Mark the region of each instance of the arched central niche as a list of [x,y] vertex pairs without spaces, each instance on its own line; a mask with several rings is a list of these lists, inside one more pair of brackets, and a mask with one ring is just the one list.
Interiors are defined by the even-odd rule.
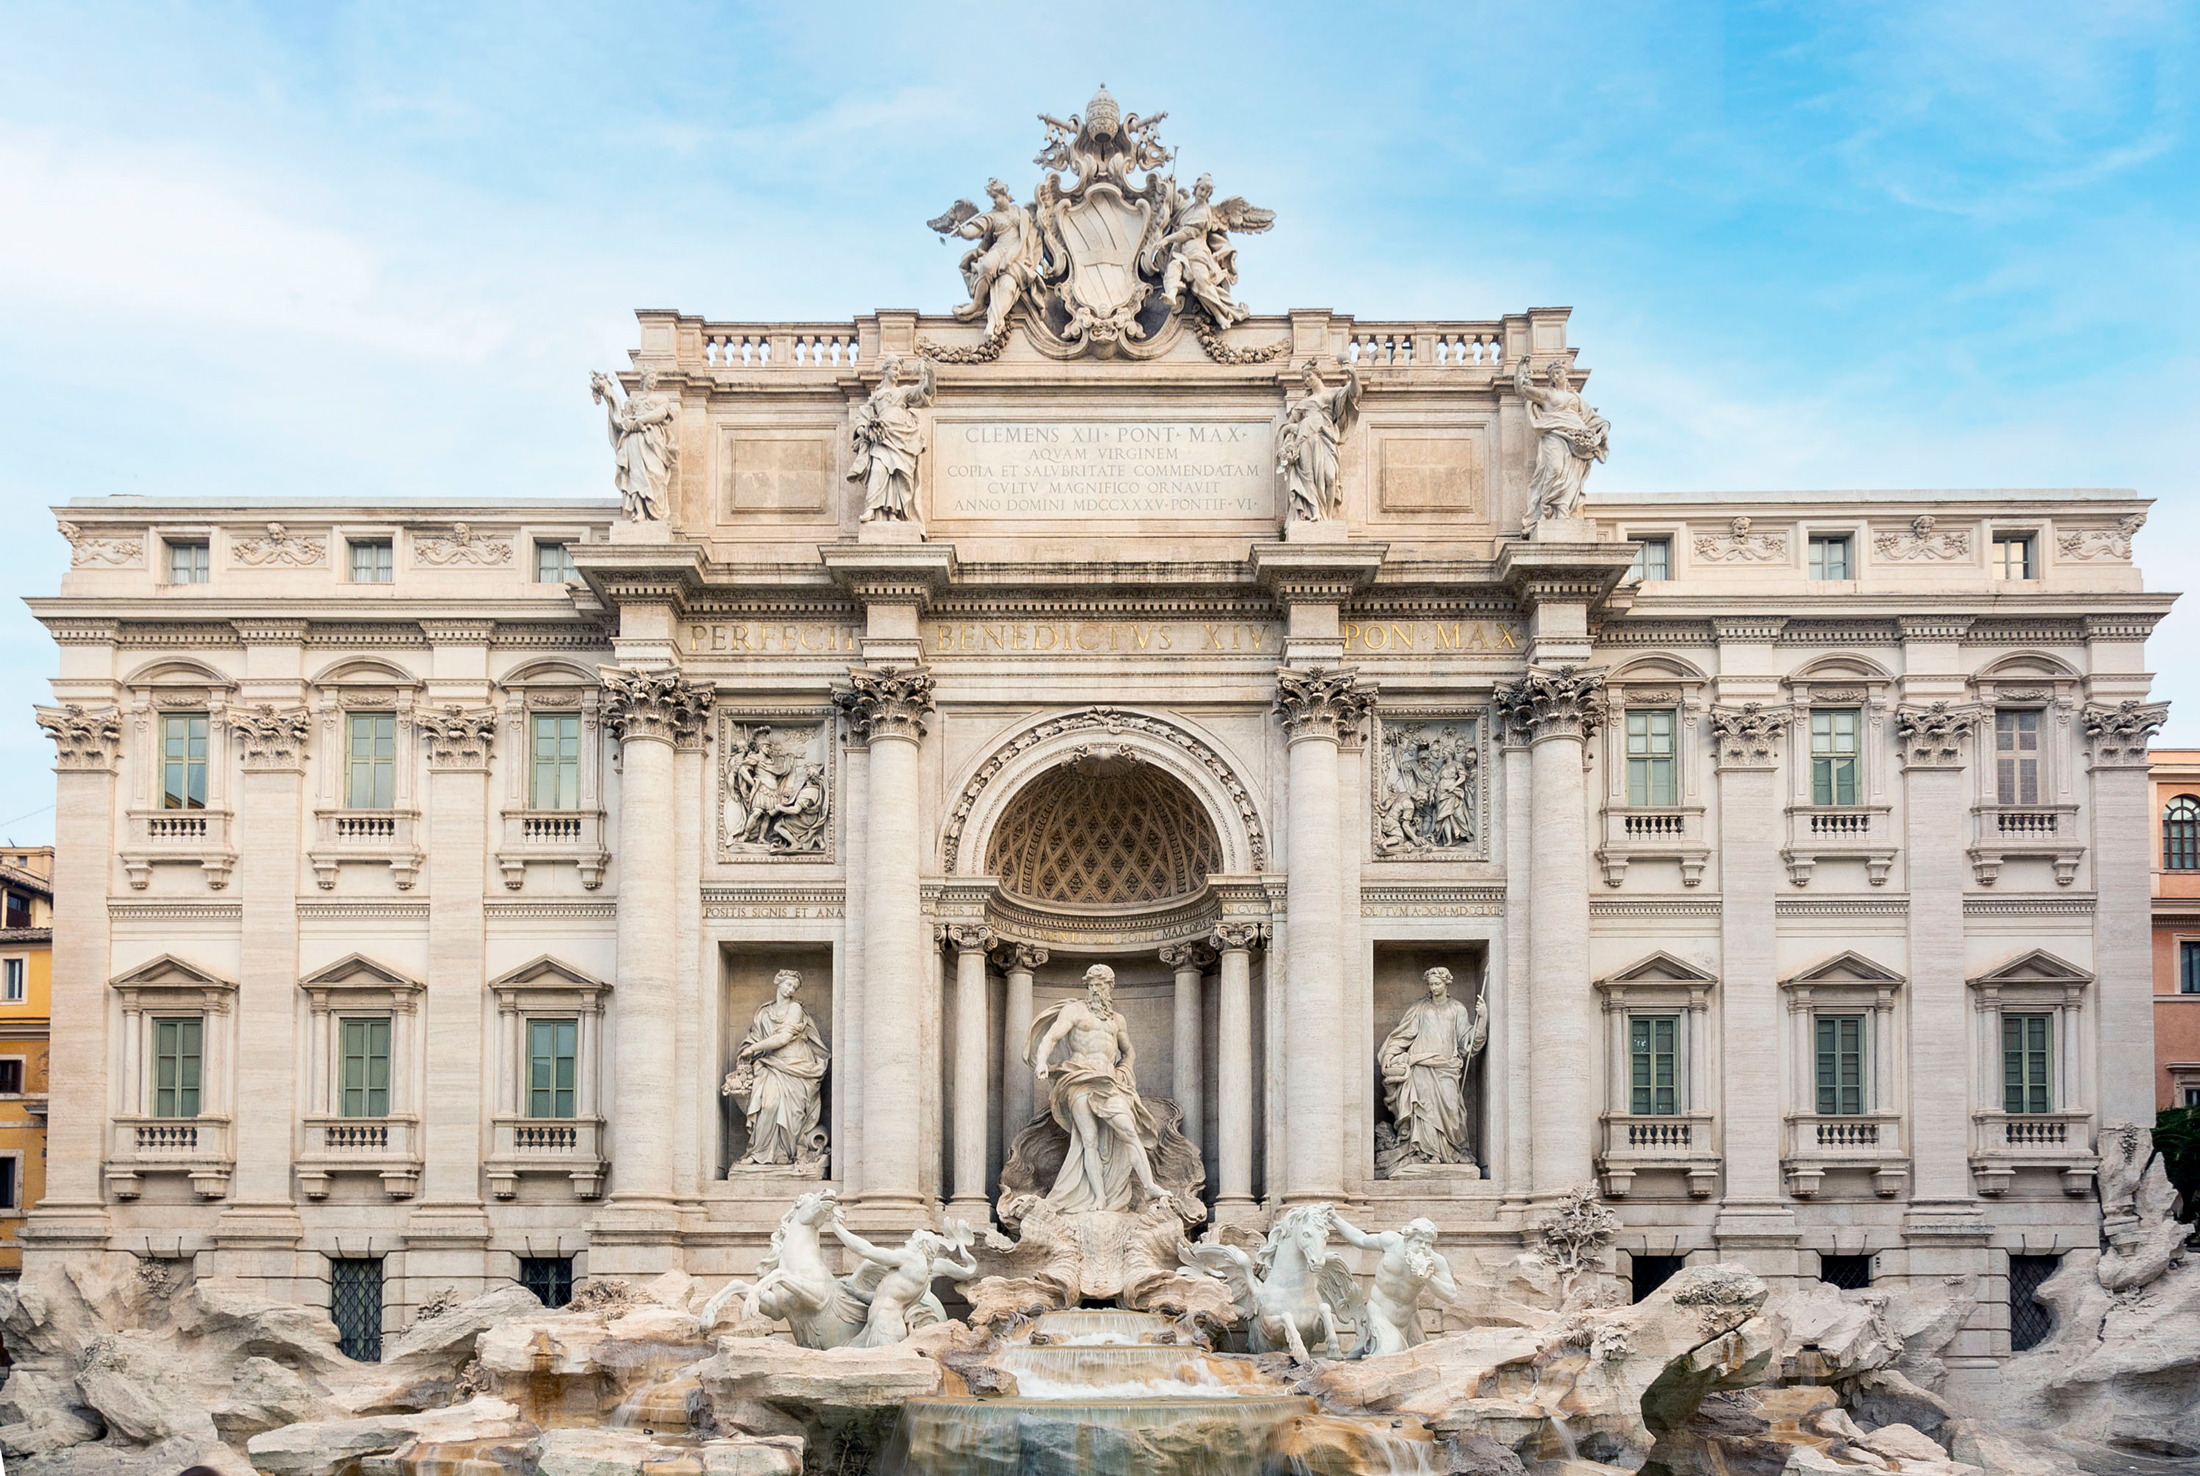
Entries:
[[1181,781],[1157,767],[1128,756],[1081,758],[1040,775],[1013,796],[994,828],[987,847],[986,870],[999,878],[1004,892],[1028,903],[1071,908],[1148,907],[1190,898],[1204,889],[1208,875],[1224,870],[1224,848],[1205,806]]

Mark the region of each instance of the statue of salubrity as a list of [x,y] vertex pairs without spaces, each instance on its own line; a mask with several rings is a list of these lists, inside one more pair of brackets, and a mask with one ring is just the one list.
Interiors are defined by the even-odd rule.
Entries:
[[1545,386],[1535,384],[1528,359],[1524,356],[1515,364],[1514,387],[1527,404],[1530,427],[1537,437],[1537,454],[1530,487],[1530,506],[1523,529],[1531,532],[1540,521],[1578,519],[1585,496],[1585,482],[1592,464],[1607,459],[1610,426],[1572,386],[1566,361],[1556,359],[1548,366]]
[[1378,1166],[1393,1176],[1457,1164],[1471,1170],[1476,1166],[1465,1092],[1466,1073],[1488,1040],[1487,1000],[1478,997],[1472,1010],[1449,993],[1454,980],[1451,970],[1438,966],[1423,973],[1427,996],[1413,1003],[1379,1047],[1378,1062],[1391,1122],[1389,1143],[1379,1146]]
[[828,1136],[819,1129],[822,1084],[831,1056],[815,1021],[794,997],[802,984],[800,972],[783,968],[774,976],[774,999],[759,1008],[736,1050],[734,1070],[725,1077],[720,1094],[738,1101],[745,1116],[748,1146],[734,1169],[778,1169],[815,1177],[824,1173]]

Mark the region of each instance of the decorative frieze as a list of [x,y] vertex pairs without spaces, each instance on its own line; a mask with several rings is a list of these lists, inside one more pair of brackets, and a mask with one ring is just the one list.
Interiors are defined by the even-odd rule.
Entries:
[[2168,704],[2144,704],[2128,698],[2114,707],[2089,703],[2082,714],[2084,731],[2094,768],[2121,767],[2145,768],[2147,762],[2147,748],[2152,735],[2167,721]]
[[849,666],[846,685],[836,685],[831,696],[835,706],[846,716],[855,741],[866,746],[879,737],[902,738],[915,743],[924,736],[933,707],[934,678],[920,667]]
[[279,709],[268,703],[234,710],[228,714],[228,723],[239,739],[243,767],[248,771],[302,770],[312,723],[311,713],[302,706]]
[[72,546],[72,567],[99,565],[115,567],[129,567],[141,565],[144,555],[145,541],[144,536],[88,533],[68,520],[58,520],[58,529]]
[[713,706],[716,691],[709,685],[691,681],[675,668],[640,670],[608,666],[599,668],[606,691],[604,722],[620,741],[642,738],[675,744],[699,726]]
[[1968,560],[1970,554],[1970,530],[1935,532],[1936,518],[1928,513],[1913,518],[1907,530],[1880,530],[1874,536],[1874,550],[1879,559],[1892,562]]
[[1353,739],[1371,709],[1376,695],[1374,686],[1347,669],[1317,667],[1305,669],[1279,668],[1276,674],[1278,689],[1273,705],[1289,740],[1309,737],[1341,742]]
[[111,771],[117,761],[122,728],[119,709],[112,707],[93,709],[73,703],[35,708],[36,722],[56,744],[58,771]]
[[328,540],[290,532],[282,522],[271,522],[264,525],[264,535],[233,539],[230,543],[233,564],[249,567],[318,567],[326,560]]
[[466,522],[453,522],[450,533],[441,535],[415,535],[412,541],[413,553],[418,564],[438,567],[456,565],[497,566],[510,564],[513,550],[510,539],[475,534]]
[[1786,706],[1768,706],[1753,702],[1734,707],[1714,706],[1709,713],[1709,723],[1716,747],[1717,763],[1722,769],[1771,768],[1777,761],[1777,744],[1794,718],[1793,708]]
[[448,704],[442,707],[417,710],[414,717],[417,728],[427,740],[430,768],[439,770],[486,769],[498,725],[498,713],[492,708],[469,709],[457,704]]
[[1530,668],[1518,681],[1496,687],[1492,700],[1502,720],[1515,732],[1525,734],[1531,742],[1553,737],[1584,739],[1595,731],[1602,720],[1602,694],[1607,674],[1600,670],[1584,671],[1569,666],[1556,668]]
[[1783,561],[1788,557],[1786,532],[1752,534],[1752,520],[1746,516],[1737,516],[1730,521],[1728,534],[1697,534],[1693,541],[1694,558],[1699,562],[1717,564]]
[[1941,701],[1926,705],[1901,704],[1896,711],[1897,737],[1906,768],[1955,768],[1963,766],[1962,741],[1971,731],[1980,713],[1974,706]]
[[2145,522],[2145,514],[2133,514],[2121,520],[2111,529],[2082,529],[2058,534],[2056,545],[2062,557],[2075,560],[2088,561],[2109,559],[2129,562],[2133,555],[2133,540]]
[[844,891],[838,883],[812,886],[773,886],[751,887],[706,885],[702,890],[702,916],[712,920],[837,920],[845,915]]
[[1502,916],[1507,892],[1502,886],[1385,886],[1361,888],[1360,915],[1364,918],[1416,918]]

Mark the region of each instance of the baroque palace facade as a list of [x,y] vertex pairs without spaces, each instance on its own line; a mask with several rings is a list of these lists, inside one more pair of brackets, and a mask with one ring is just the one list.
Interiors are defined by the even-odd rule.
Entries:
[[1027,1059],[1037,1020],[1109,964],[1144,1099],[1177,1104],[1212,1222],[1258,1224],[1286,1204],[1326,1199],[1387,1224],[1425,1215],[1467,1283],[1500,1265],[1554,1200],[1590,1180],[1621,1217],[1620,1259],[1733,1258],[1774,1279],[1976,1280],[1981,1305],[1954,1351],[1961,1378],[1982,1379],[2010,1348],[2008,1277],[2096,1236],[2096,1138],[2151,1114],[2146,636],[2170,598],[2144,592],[2130,544],[2146,504],[2119,491],[1581,495],[1610,430],[1586,403],[1563,308],[1473,322],[1369,322],[1323,310],[1252,316],[1230,298],[1236,245],[1268,212],[1178,188],[1104,96],[1049,138],[1059,160],[1031,204],[960,205],[933,226],[971,241],[963,311],[749,325],[644,311],[631,370],[599,379],[621,501],[74,501],[58,512],[75,552],[59,596],[31,601],[61,651],[47,725],[60,754],[50,1172],[27,1253],[179,1256],[307,1302],[371,1277],[393,1326],[430,1290],[607,1273],[748,1273],[789,1199],[828,1180],[859,1227],[987,1217],[1018,1129],[1048,1100]]

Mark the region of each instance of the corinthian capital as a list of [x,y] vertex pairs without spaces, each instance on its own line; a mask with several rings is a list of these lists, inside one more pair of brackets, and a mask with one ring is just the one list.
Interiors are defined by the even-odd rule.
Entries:
[[1709,714],[1710,726],[1715,740],[1718,764],[1727,768],[1770,767],[1775,763],[1777,743],[1792,720],[1794,711],[1789,707],[1746,703],[1736,707],[1713,707]]
[[1004,972],[1020,972],[1029,973],[1044,965],[1049,959],[1049,951],[1044,947],[1028,943],[1019,942],[1003,946],[994,956],[995,965]]
[[1302,670],[1285,667],[1276,671],[1278,690],[1273,705],[1289,738],[1312,737],[1341,742],[1354,736],[1372,706],[1376,695],[1374,686],[1350,670],[1315,668]]
[[2168,704],[2143,704],[2128,698],[2114,707],[2089,703],[2081,716],[2094,767],[2144,767],[2147,762],[2147,747],[2152,735],[2167,721]]
[[1962,741],[1978,718],[1978,709],[1971,705],[1940,701],[1925,705],[1901,705],[1896,710],[1897,734],[1905,767],[1913,769],[1959,767],[1963,764]]
[[1551,737],[1583,738],[1594,732],[1600,722],[1605,674],[1601,671],[1580,671],[1573,667],[1529,668],[1518,681],[1496,687],[1492,701],[1505,724],[1535,740]]
[[294,770],[302,767],[312,724],[311,714],[303,707],[277,708],[268,703],[232,711],[226,719],[239,738],[243,767],[248,770]]
[[498,714],[491,708],[467,709],[452,703],[439,709],[416,711],[415,722],[428,741],[431,769],[468,769],[485,768],[498,724]]
[[604,720],[614,734],[622,740],[641,738],[673,743],[699,727],[714,703],[714,688],[688,680],[675,668],[636,670],[607,666],[599,669],[606,693]]
[[996,939],[990,925],[980,922],[954,922],[939,924],[936,929],[936,941],[940,946],[952,948],[958,952],[984,953]]
[[57,770],[112,770],[117,758],[122,727],[118,708],[87,709],[77,703],[58,706],[38,706],[35,710],[37,723],[57,745]]
[[1270,930],[1267,924],[1258,922],[1217,923],[1210,934],[1214,947],[1220,952],[1245,951],[1265,945]]
[[855,741],[866,745],[880,737],[905,738],[913,742],[923,737],[932,708],[933,676],[918,667],[850,666],[847,684],[834,687],[831,700],[847,717]]

